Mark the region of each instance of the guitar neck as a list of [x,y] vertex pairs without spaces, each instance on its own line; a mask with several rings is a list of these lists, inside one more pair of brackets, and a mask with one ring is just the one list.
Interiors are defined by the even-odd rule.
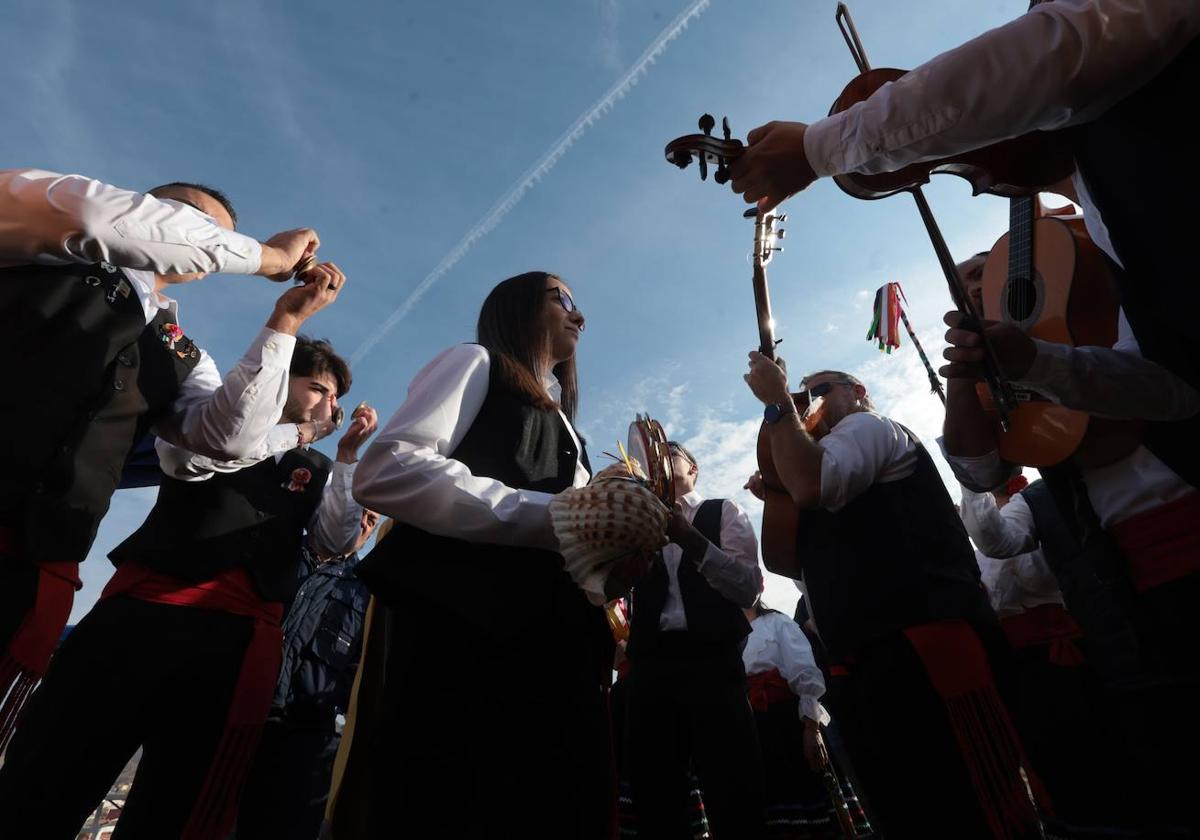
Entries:
[[758,324],[760,342],[759,351],[774,361],[776,341],[774,331],[774,322],[772,317],[766,273],[765,269],[758,260],[754,262],[753,285]]
[[1010,198],[1009,251],[1009,261],[1008,272],[1010,280],[1032,278],[1034,265],[1033,234],[1035,215],[1035,195]]

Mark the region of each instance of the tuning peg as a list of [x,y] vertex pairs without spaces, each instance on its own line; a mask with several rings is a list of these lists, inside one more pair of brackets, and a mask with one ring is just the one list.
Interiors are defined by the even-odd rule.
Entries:
[[779,223],[784,223],[787,219],[787,214],[779,214],[775,216],[775,221]]
[[670,162],[681,169],[685,169],[691,162],[691,154],[685,151],[674,151],[670,158]]
[[707,160],[707,156],[702,150],[697,156],[700,174],[702,180],[706,180],[708,171]]
[[775,232],[776,239],[784,239],[786,234],[786,230],[780,229]]
[[725,140],[731,140],[731,131],[728,119],[727,117],[723,117],[722,122],[723,135]]
[[725,158],[722,157],[718,159],[718,167],[714,177],[715,182],[722,185],[728,182],[730,178]]
[[699,118],[698,125],[701,131],[706,135],[711,135],[711,131],[715,126],[715,119],[711,115],[706,113]]

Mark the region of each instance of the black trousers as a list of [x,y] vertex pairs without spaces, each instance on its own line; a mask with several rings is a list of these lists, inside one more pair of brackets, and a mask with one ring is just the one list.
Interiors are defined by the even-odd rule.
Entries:
[[877,642],[850,666],[848,674],[832,679],[826,696],[863,790],[873,829],[888,839],[956,840],[993,837],[980,805],[944,703],[931,684],[920,658],[902,633]]
[[36,565],[18,557],[0,554],[0,653],[4,652],[28,611],[35,603],[40,570]]
[[0,814],[4,815],[4,836],[72,840],[140,745],[144,750],[114,836],[115,840],[159,840],[180,837],[211,766],[252,629],[251,619],[220,612],[156,604],[117,595],[98,603],[63,643],[41,685],[32,696],[0,768]]
[[239,807],[236,840],[318,840],[329,792],[334,762],[341,739],[332,727],[298,726],[273,717],[265,724],[259,748],[245,785]]
[[[366,836],[408,838],[442,837],[533,838],[608,840],[615,817],[615,793],[606,687],[596,645],[605,647],[611,668],[611,641],[601,612],[587,613],[595,638],[549,608],[517,636],[501,638],[415,595],[399,607],[388,608],[386,673],[379,731],[372,753],[371,829]],[[575,589],[563,595],[584,610],[593,610]]]
[[626,749],[628,756],[634,808],[637,814],[639,836],[660,840],[692,837],[689,801],[689,767],[699,779],[707,818],[714,840],[753,840],[765,834],[764,778],[754,716],[748,702],[744,667],[737,645],[702,655],[639,654],[631,669]]

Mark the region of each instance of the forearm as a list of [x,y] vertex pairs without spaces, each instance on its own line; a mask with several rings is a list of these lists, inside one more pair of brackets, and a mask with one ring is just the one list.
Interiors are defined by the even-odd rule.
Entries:
[[297,446],[297,426],[293,424],[278,424],[268,434],[258,449],[246,457],[233,460],[222,460],[195,453],[167,442],[161,438],[156,441],[160,467],[167,476],[185,481],[205,480],[218,473],[232,473],[253,465],[267,458],[289,451]]
[[944,449],[948,455],[976,457],[996,449],[995,420],[984,411],[977,392],[975,380],[952,378],[946,381],[946,409],[943,428]]
[[793,412],[769,426],[769,432],[773,463],[782,483],[798,507],[805,508],[817,507],[821,496],[821,466],[823,451],[804,428],[797,413]]

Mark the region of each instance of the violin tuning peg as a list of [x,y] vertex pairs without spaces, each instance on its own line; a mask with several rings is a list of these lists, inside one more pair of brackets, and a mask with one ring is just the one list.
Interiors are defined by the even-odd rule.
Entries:
[[700,175],[702,180],[706,180],[708,171],[707,160],[706,154],[702,152],[697,155],[699,166]]
[[787,218],[787,214],[779,214],[774,218],[778,223],[782,223],[786,222]]
[[715,120],[711,115],[706,113],[699,118],[698,125],[701,131],[706,135],[711,135],[711,131],[715,126]]
[[780,229],[775,232],[776,239],[784,239],[786,234],[786,230]]
[[684,169],[691,163],[691,156],[689,153],[681,151],[674,151],[669,161],[679,168]]
[[718,162],[718,167],[714,175],[714,181],[718,184],[724,184],[728,182],[730,178],[725,159],[721,157]]
[[731,140],[731,131],[728,119],[727,117],[723,117],[722,122],[723,135],[725,140]]

